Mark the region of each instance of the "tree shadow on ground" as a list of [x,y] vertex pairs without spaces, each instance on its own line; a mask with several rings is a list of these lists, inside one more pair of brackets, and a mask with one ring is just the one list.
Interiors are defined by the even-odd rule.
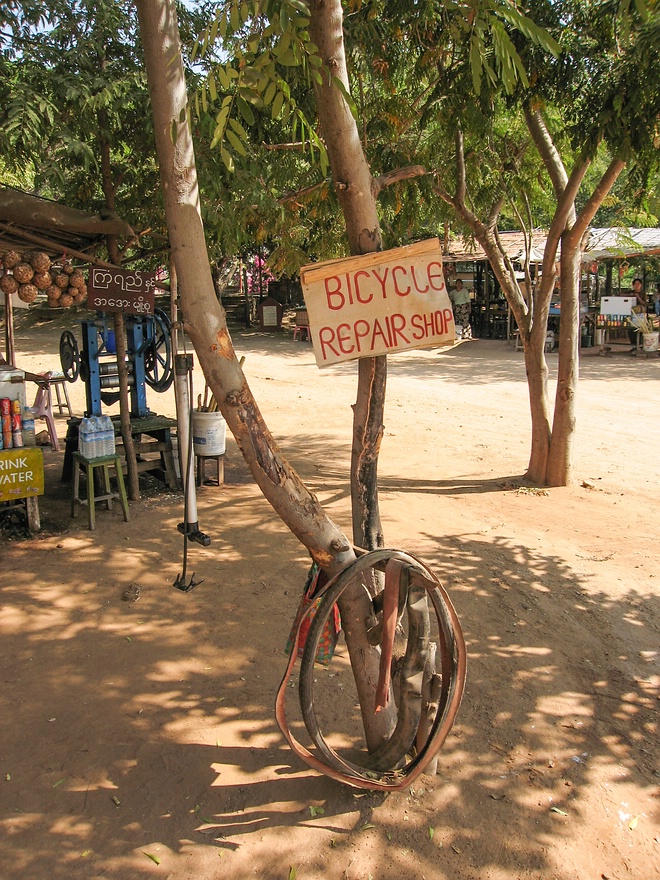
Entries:
[[[659,597],[625,595],[619,602],[589,590],[561,557],[501,539],[424,536],[435,549],[426,560],[448,585],[463,625],[469,652],[468,686],[457,724],[441,753],[438,777],[424,777],[411,791],[389,795],[357,793],[297,765],[275,726],[272,704],[285,661],[283,649],[308,564],[304,550],[272,516],[252,485],[217,492],[208,508],[222,528],[219,551],[196,551],[195,566],[206,582],[188,596],[171,589],[179,499],[165,496],[126,529],[140,563],[99,534],[72,528],[54,550],[50,542],[30,542],[12,547],[12,580],[3,587],[5,618],[2,652],[6,707],[2,721],[3,773],[10,777],[0,792],[0,811],[6,846],[0,860],[0,872],[17,878],[134,877],[152,873],[146,853],[182,855],[210,846],[236,859],[249,852],[250,872],[263,877],[283,875],[267,852],[247,846],[270,829],[288,828],[301,834],[309,876],[324,875],[330,859],[347,859],[357,845],[368,855],[371,874],[393,880],[409,872],[412,851],[418,876],[476,876],[484,870],[548,873],[547,840],[582,820],[582,796],[595,766],[603,766],[644,788],[653,785],[655,700],[640,657],[658,648]],[[128,581],[143,584],[139,604],[120,599]],[[562,646],[548,635],[559,628],[567,636]]]

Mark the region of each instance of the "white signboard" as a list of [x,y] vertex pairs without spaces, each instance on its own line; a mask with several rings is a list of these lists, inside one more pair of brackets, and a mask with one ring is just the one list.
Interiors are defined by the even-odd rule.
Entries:
[[303,267],[300,274],[304,297],[308,311],[316,360],[319,367],[354,359],[414,349],[452,344],[455,338],[453,314],[444,281],[439,239],[430,240],[395,249],[315,264]]

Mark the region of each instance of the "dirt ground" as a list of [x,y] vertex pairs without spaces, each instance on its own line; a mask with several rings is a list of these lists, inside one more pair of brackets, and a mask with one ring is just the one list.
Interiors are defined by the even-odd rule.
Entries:
[[[582,357],[576,451],[576,486],[537,493],[520,484],[529,453],[529,414],[523,356],[503,341],[477,340],[450,349],[408,353],[390,358],[385,433],[380,466],[381,506],[387,544],[416,553],[440,576],[458,610],[469,650],[468,683],[457,722],[441,753],[437,777],[425,775],[408,791],[387,796],[355,791],[310,771],[293,758],[274,721],[273,699],[285,665],[284,646],[308,568],[308,555],[264,501],[229,437],[224,486],[203,486],[198,497],[200,527],[212,536],[211,547],[191,546],[187,570],[205,581],[188,595],[172,588],[182,566],[182,496],[145,477],[142,502],[131,504],[131,521],[99,508],[96,533],[69,515],[69,486],[60,482],[62,454],[46,449],[47,491],[40,504],[43,531],[28,539],[18,523],[3,523],[0,662],[3,680],[0,722],[0,877],[15,880],[261,878],[311,880],[393,880],[404,876],[440,880],[618,880],[660,877],[659,739],[660,629],[657,462],[659,457],[660,359],[631,358],[625,353]],[[234,342],[269,427],[307,484],[346,532],[350,532],[348,477],[355,365],[316,369],[310,345],[283,334],[234,331]],[[19,366],[29,369],[59,369],[58,340],[64,325],[81,334],[73,314],[20,323],[16,333]],[[351,692],[344,649],[317,677],[329,694]],[[172,391],[148,397],[154,412],[174,414]],[[81,381],[69,387],[77,415],[85,408]],[[121,598],[130,584],[139,586],[138,602]]]

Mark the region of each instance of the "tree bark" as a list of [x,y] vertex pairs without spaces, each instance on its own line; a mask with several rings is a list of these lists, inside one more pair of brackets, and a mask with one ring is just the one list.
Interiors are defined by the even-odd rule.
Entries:
[[[125,325],[123,312],[115,312],[113,316],[118,372],[120,415],[120,427],[127,467],[128,496],[133,501],[140,501],[139,476],[131,426],[129,395],[128,366],[126,360]],[[115,212],[115,189],[112,179],[110,155],[110,143],[104,138],[101,145],[102,184],[107,208]],[[110,262],[118,266],[121,262],[116,235],[108,235],[106,239]],[[99,127],[102,134],[106,129],[106,121],[101,110]]]
[[[157,149],[172,255],[177,268],[184,325],[191,338],[208,383],[257,484],[280,517],[309,550],[313,559],[331,576],[355,559],[354,551],[343,533],[325,514],[315,496],[311,495],[280,451],[265,424],[237,360],[226,325],[225,314],[215,295],[201,217],[194,151],[186,117],[187,99],[174,0],[136,0],[154,119]],[[374,713],[373,701],[378,677],[379,653],[368,644],[365,622],[371,613],[371,602],[365,588],[356,588],[342,608],[342,621],[360,702],[368,748],[373,751],[389,736],[393,721],[391,713]],[[377,223],[357,236],[371,238],[378,232]]]
[[580,317],[580,282],[583,237],[596,212],[625,166],[623,161],[615,159],[610,164],[575,220],[563,233],[561,239],[561,307],[560,342],[558,364],[558,379],[551,438],[546,473],[546,484],[550,486],[568,486],[573,478],[572,458],[574,436],[576,421],[576,396],[579,373]]

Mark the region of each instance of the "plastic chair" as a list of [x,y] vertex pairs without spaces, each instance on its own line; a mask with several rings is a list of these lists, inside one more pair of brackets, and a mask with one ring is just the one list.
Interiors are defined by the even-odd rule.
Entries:
[[59,451],[59,445],[52,408],[52,396],[49,381],[52,373],[49,372],[41,374],[44,381],[39,386],[32,408],[34,411],[34,419],[45,419],[51,444],[54,451]]
[[299,338],[303,341],[307,341],[311,342],[311,336],[310,327],[307,325],[294,325],[293,338],[294,341]]

